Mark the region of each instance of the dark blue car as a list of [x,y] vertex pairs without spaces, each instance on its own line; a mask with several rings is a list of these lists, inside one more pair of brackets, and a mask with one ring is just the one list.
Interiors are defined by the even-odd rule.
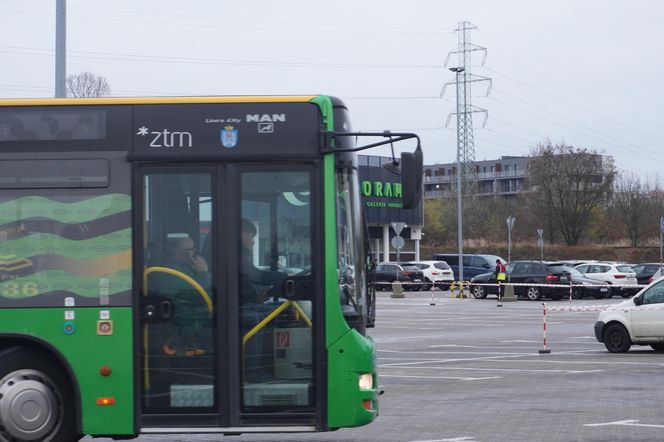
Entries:
[[[473,277],[477,275],[493,271],[496,265],[496,260],[500,259],[503,263],[507,262],[499,256],[480,254],[463,254],[463,272],[464,280],[468,281]],[[433,256],[433,260],[445,261],[450,266],[454,273],[454,279],[458,281],[459,265],[458,254],[450,253],[438,253]]]

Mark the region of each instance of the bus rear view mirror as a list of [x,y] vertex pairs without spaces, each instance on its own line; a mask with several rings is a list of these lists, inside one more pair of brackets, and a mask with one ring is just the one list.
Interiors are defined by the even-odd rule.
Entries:
[[401,176],[403,209],[412,209],[419,205],[422,195],[423,156],[421,148],[419,145],[413,153],[405,152],[401,154]]

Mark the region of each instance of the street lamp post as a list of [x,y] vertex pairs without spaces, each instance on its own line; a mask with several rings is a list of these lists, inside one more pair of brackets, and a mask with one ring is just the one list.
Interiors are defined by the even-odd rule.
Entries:
[[454,67],[449,69],[456,74],[456,105],[457,109],[456,113],[457,121],[457,209],[458,243],[458,267],[459,271],[458,276],[460,282],[464,280],[463,267],[463,235],[462,212],[462,201],[461,152],[461,141],[462,125],[461,114],[463,110],[461,109],[459,100],[460,88],[459,74],[466,69],[462,67]]

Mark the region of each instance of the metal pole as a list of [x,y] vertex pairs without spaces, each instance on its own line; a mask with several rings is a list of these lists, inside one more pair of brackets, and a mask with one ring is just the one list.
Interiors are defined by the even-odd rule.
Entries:
[[546,303],[543,303],[543,348],[539,350],[540,355],[541,354],[547,354],[551,353],[551,351],[547,346],[547,336],[546,338],[547,330],[547,324],[546,320],[547,310]]
[[[508,262],[511,262],[511,229],[512,228],[508,227]],[[509,221],[508,222],[509,224]]]
[[662,262],[664,262],[662,258],[662,235],[664,232],[664,216],[663,216],[659,218],[659,276],[662,276]]
[[458,275],[458,279],[461,283],[464,279],[463,266],[463,232],[462,209],[462,176],[461,156],[463,124],[463,119],[465,119],[465,114],[462,118],[463,110],[459,98],[461,85],[459,79],[459,74],[465,70],[461,67],[459,67],[449,69],[456,74],[457,128],[457,207],[458,245],[458,267],[459,271]]
[[66,12],[66,0],[56,0],[56,26],[55,49],[55,98],[62,98],[66,97]]

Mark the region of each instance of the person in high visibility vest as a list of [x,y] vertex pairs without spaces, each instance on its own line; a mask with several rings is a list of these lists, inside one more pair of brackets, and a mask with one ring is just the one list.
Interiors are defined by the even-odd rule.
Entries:
[[496,265],[494,273],[495,277],[499,284],[498,291],[498,298],[501,299],[504,289],[502,285],[506,279],[506,267],[500,259],[496,259]]

